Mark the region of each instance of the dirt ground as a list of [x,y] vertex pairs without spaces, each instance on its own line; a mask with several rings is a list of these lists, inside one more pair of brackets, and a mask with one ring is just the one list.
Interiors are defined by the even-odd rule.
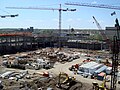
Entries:
[[[76,51],[80,53],[81,53],[81,54],[80,58],[72,61],[71,62],[67,62],[64,64],[57,62],[55,63],[54,68],[47,70],[46,69],[34,70],[27,69],[30,74],[44,72],[48,72],[52,73],[56,76],[58,76],[60,72],[63,72],[68,74],[68,75],[76,78],[76,80],[82,83],[82,87],[79,87],[81,88],[77,90],[92,90],[92,82],[98,82],[99,86],[102,82],[94,79],[84,78],[83,77],[83,76],[76,74],[75,74],[71,71],[69,70],[69,66],[70,67],[74,64],[81,64],[83,61],[84,60],[87,58],[89,57],[87,57],[82,55],[82,53],[88,53],[87,49],[86,52],[81,52],[82,50],[73,49],[69,49],[72,50],[73,52],[77,52]],[[41,80],[27,80],[19,81],[15,82],[17,81],[11,81],[6,79],[2,81],[4,81],[4,84],[6,87],[9,86],[9,88],[5,88],[4,90],[28,90],[26,86],[30,87],[31,89],[29,90],[47,90],[48,87],[53,88],[53,90],[64,90],[66,89],[61,89],[56,87],[56,82],[57,84],[58,79],[54,77],[54,78],[47,79],[43,81]],[[12,70],[18,71],[20,69],[13,69],[9,68],[9,69],[6,68],[6,70]],[[74,87],[70,87],[72,88],[68,90],[76,90],[78,89],[74,89]],[[1,56],[0,58],[0,65],[3,63],[1,63],[2,61]],[[110,82],[107,82],[108,87],[110,87]],[[97,53],[96,52],[92,53],[95,55],[96,54],[97,56]],[[117,85],[117,87],[120,87],[120,85]],[[120,88],[117,88],[117,90],[120,90]],[[64,51],[68,51],[67,49]],[[38,87],[40,88],[42,89],[38,89]],[[93,51],[88,51],[91,52]],[[42,88],[43,87],[45,88]]]

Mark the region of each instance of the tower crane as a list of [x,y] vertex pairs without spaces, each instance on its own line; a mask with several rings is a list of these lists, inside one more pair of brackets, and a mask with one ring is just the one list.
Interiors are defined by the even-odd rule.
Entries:
[[48,10],[59,11],[59,49],[61,49],[61,44],[60,40],[61,32],[61,17],[62,11],[76,11],[76,9],[67,9],[69,8],[63,9],[61,8],[61,4],[60,3],[60,8],[41,8],[37,7],[39,8],[35,7],[7,7],[5,8],[12,9],[29,9],[42,10]]
[[102,4],[95,4],[83,3],[77,3],[71,2],[73,3],[66,3],[64,4],[69,5],[80,6],[91,7],[100,8],[113,9],[120,10],[120,6],[115,6]]

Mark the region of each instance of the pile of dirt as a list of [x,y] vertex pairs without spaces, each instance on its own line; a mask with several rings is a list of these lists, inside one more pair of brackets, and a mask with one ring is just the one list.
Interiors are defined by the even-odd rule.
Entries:
[[17,81],[13,80],[9,80],[5,79],[1,81],[3,81],[3,86],[4,86],[3,90],[49,90],[47,89],[54,90],[90,90],[88,89],[92,87],[88,84],[84,84],[80,82],[78,82],[74,85],[69,88],[70,89],[61,88],[57,87],[58,83],[58,77],[49,77],[51,78],[47,77],[43,77],[41,78],[37,78],[33,80],[23,80]]

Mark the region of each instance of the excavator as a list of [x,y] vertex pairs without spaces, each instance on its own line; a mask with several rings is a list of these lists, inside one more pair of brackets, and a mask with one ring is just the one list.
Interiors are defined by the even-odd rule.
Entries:
[[57,87],[62,89],[65,90],[80,90],[81,87],[82,89],[82,83],[77,81],[75,77],[68,76],[68,75],[69,74],[65,73],[60,72],[59,77],[58,81],[59,79],[57,86]]

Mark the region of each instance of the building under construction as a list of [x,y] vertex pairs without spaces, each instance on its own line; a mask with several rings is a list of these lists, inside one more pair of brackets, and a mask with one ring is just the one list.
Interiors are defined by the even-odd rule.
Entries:
[[[102,32],[105,32],[107,36],[108,35],[113,35],[113,32],[116,32],[114,31],[112,31],[112,34],[109,33],[111,33],[109,29],[108,31],[108,27],[106,30],[99,30],[84,30],[72,29],[68,30],[68,29],[61,30],[61,34],[59,38],[59,30],[57,29],[50,30],[46,29],[45,30],[41,29],[36,30],[31,27],[27,29],[18,29],[7,32],[5,32],[1,30],[0,39],[0,52],[1,54],[14,53],[27,50],[32,50],[37,48],[48,47],[59,47],[59,43],[61,47],[76,48],[84,49],[95,50],[100,50],[107,49],[110,47],[104,38],[100,38],[102,37],[101,33]],[[113,36],[108,36],[111,37]]]

